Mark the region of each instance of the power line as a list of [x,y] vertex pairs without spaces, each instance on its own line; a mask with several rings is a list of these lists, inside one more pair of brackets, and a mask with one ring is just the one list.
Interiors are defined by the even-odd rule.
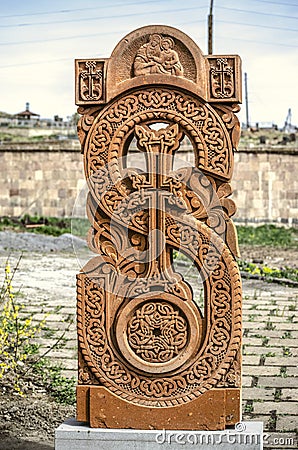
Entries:
[[297,32],[297,29],[293,29],[281,27],[274,27],[263,25],[258,25],[254,24],[237,22],[221,20],[217,20],[217,22],[233,24],[237,25],[248,26],[254,27],[271,29],[278,30],[288,31],[293,32]]
[[217,6],[218,9],[222,9],[234,11],[247,13],[251,14],[264,15],[268,16],[286,18],[298,20],[298,17],[293,16],[289,16],[276,14],[266,13],[262,12],[245,10],[233,8],[221,6]]
[[[63,14],[82,11],[98,10],[98,7],[92,7],[86,8],[78,8],[58,10],[54,10],[42,12],[38,12],[18,14],[2,15],[0,17],[2,19],[6,18],[21,17],[30,17],[42,15],[59,14]],[[104,5],[100,6],[100,10],[105,9],[113,8],[119,6],[130,6],[142,4],[155,3],[166,2],[169,0],[145,0],[145,1],[125,3],[122,2],[108,5]],[[267,0],[253,0],[254,2],[261,3],[270,4],[278,6],[282,5],[283,6],[287,6],[298,7],[298,4],[287,3],[266,1]],[[219,8],[232,9],[232,8],[216,6]],[[282,17],[289,17],[287,16],[279,16]],[[265,13],[258,13],[261,14],[267,14]]]
[[122,34],[127,33],[127,30],[123,31],[115,31],[96,33],[85,35],[76,35],[67,37],[63,36],[64,37],[51,38],[47,39],[31,40],[25,41],[25,40],[6,43],[1,43],[0,41],[0,46],[13,45],[21,45],[32,44],[36,44],[55,41],[66,40],[79,39],[95,37],[109,35],[114,35],[122,33]]
[[[32,23],[27,23],[12,25],[0,25],[1,28],[28,27],[31,26],[48,25],[64,23],[78,22],[85,21],[102,20],[128,17],[148,15],[148,11],[141,13],[132,13],[120,15],[104,16],[84,18],[73,19],[63,20]],[[176,12],[191,11],[201,9],[205,9],[205,5],[204,7],[192,7],[176,9],[169,10],[169,9],[166,10],[150,11],[150,14],[171,13]]]
[[[62,59],[57,59],[42,61],[36,61],[24,63],[17,64],[13,64],[2,66],[0,66],[0,69],[2,69],[14,67],[27,66],[41,64],[64,61],[69,60],[73,60],[69,58],[60,58]],[[235,40],[238,41],[274,46],[274,47],[279,46],[293,48],[298,48],[298,46],[289,44],[285,44],[272,42],[260,41],[240,38],[236,36]],[[95,34],[79,36],[74,36],[67,38],[61,38],[64,39],[81,39],[91,37],[102,36],[108,33],[97,33]],[[182,25],[197,24],[197,21],[189,21],[191,22],[186,22],[178,24],[173,24],[176,26]],[[111,32],[109,33],[114,35],[127,33],[127,29],[126,31]],[[220,36],[219,34],[218,38],[223,39],[227,39],[227,36]],[[45,41],[32,41],[36,43],[43,42]],[[94,56],[97,57],[102,57],[102,54]],[[60,40],[58,38],[53,40]],[[0,44],[1,46],[6,44]],[[49,40],[44,40],[47,41]]]
[[298,4],[287,3],[277,2],[279,3],[275,2],[274,2],[263,0],[252,0],[259,3],[261,3],[272,4],[278,6],[282,5],[283,6],[288,6],[297,7],[298,5]]
[[[80,39],[96,37],[101,36],[121,34],[124,35],[128,33],[130,31],[126,30],[117,30],[116,32],[114,31],[95,33],[84,35],[80,35],[66,36],[53,38],[33,40],[29,40],[15,41],[6,43],[0,42],[0,47],[2,46],[19,45],[36,44],[48,42],[52,42],[65,40]],[[187,24],[201,23],[205,22],[205,18],[201,20],[188,22],[180,23],[177,25],[174,26],[189,25]]]
[[71,58],[62,58],[58,59],[48,60],[40,61],[36,61],[24,63],[18,64],[12,64],[4,66],[0,66],[0,69],[7,68],[25,66],[36,65],[45,64],[49,63],[50,64],[54,62],[67,61],[72,61],[73,63],[73,59]]
[[[44,39],[32,40],[24,41],[26,40],[10,42],[6,43],[0,42],[0,47],[3,46],[17,45],[38,44],[48,42],[53,42],[63,40],[81,39],[101,36],[112,35],[116,35],[120,34],[124,35],[128,33],[130,31],[126,30],[119,30],[115,31],[95,33],[84,35],[80,35],[66,36],[54,38]],[[203,20],[195,21],[185,22],[177,24],[173,24],[173,26],[182,26],[190,24],[196,24],[200,22],[202,23],[205,22],[205,19],[201,19]],[[6,66],[0,66],[0,68],[3,67],[8,67]]]
[[[240,38],[237,36],[238,37],[233,37],[233,40],[238,41],[250,42],[251,43],[261,44],[275,46],[273,47],[279,46],[293,48],[298,48],[298,45],[285,44],[273,42],[260,41],[247,39]],[[227,39],[227,36],[220,36],[219,34],[218,38],[225,39]]]
[[169,0],[146,0],[144,1],[136,2],[132,2],[123,4],[123,2],[114,4],[105,5],[98,7],[81,8],[67,9],[53,11],[38,12],[30,13],[18,14],[4,15],[0,16],[1,19],[4,18],[22,17],[29,16],[29,17],[34,16],[40,15],[61,14],[70,13],[74,12],[92,10],[99,10],[113,8],[119,6],[129,6],[142,4],[153,3],[160,3],[161,1],[166,2]]

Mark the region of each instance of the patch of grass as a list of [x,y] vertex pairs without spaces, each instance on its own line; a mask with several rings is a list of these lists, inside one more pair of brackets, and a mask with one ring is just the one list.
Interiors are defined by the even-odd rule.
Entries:
[[279,388],[278,387],[275,391],[274,396],[274,401],[280,401],[282,396],[282,390]]
[[271,412],[270,410],[270,417],[268,421],[267,427],[268,431],[269,431],[273,432],[277,430],[276,429],[277,417],[276,410],[272,410]]
[[0,230],[12,230],[22,232],[26,231],[29,232],[54,236],[59,236],[66,233],[71,233],[77,236],[85,237],[90,226],[88,219],[72,218],[61,218],[38,216],[33,216],[25,215],[20,218],[0,217]]
[[76,236],[85,238],[87,234],[90,227],[90,223],[88,219],[80,218],[72,218],[71,221],[71,233]]
[[264,225],[256,227],[248,226],[237,226],[239,244],[268,246],[279,247],[298,247],[298,230],[293,228],[278,227],[270,224],[271,225]]
[[70,378],[65,377],[61,373],[63,369],[60,365],[54,365],[46,358],[41,358],[36,364],[35,362],[32,372],[41,380],[41,384],[45,387],[48,393],[58,402],[63,404],[74,405],[76,401],[75,389],[76,381],[74,377]]
[[40,216],[32,216],[26,215],[21,218],[14,218],[4,217],[0,218],[0,230],[4,230],[11,229],[15,231],[19,231],[24,232],[24,231],[43,234],[55,236],[58,236],[65,233],[70,233],[71,231],[70,224],[71,226],[71,219],[66,218],[64,219],[48,218]]
[[33,316],[27,314],[24,305],[17,303],[15,294],[12,283],[15,274],[20,262],[21,257],[12,271],[8,260],[6,261],[5,270],[5,277],[2,285],[0,288],[0,391],[2,386],[8,383],[15,393],[23,395],[23,378],[26,371],[26,367],[30,365],[31,356],[36,353],[36,349],[38,345],[36,341],[37,337],[45,327],[45,318],[34,325]]
[[253,305],[248,309],[251,310],[256,310],[258,305]]
[[256,315],[254,314],[250,314],[248,320],[250,322],[254,321],[256,317]]

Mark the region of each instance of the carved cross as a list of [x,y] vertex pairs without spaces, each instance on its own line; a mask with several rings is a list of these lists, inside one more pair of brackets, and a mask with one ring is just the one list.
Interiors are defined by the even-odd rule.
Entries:
[[233,83],[232,79],[233,73],[233,67],[229,66],[227,58],[216,58],[216,65],[211,68],[211,84],[214,97],[218,98],[222,98],[231,97],[233,94]]
[[96,83],[96,81],[100,81],[102,77],[102,70],[96,70],[96,61],[86,61],[85,65],[87,69],[80,73],[81,83],[81,95],[84,100],[99,100],[102,94],[102,90],[100,84]]
[[[142,197],[148,199],[149,207],[149,233],[150,239],[148,268],[146,277],[151,284],[153,279],[157,287],[169,283],[175,285],[179,284],[179,296],[185,299],[192,297],[191,290],[179,274],[175,273],[171,266],[171,250],[167,249],[165,242],[166,231],[167,201],[173,194],[169,188],[169,173],[172,169],[173,163],[173,155],[180,144],[183,134],[179,129],[178,125],[175,124],[164,129],[156,130],[151,129],[147,126],[136,126],[135,131],[137,138],[138,147],[146,153],[148,180],[146,181],[136,173],[131,174],[135,186],[139,190]],[[177,287],[174,291],[178,292]]]

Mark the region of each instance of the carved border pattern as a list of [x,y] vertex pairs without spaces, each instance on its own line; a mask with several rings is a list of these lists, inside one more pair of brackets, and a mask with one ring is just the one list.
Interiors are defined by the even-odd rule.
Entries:
[[[149,377],[142,373],[138,373],[122,364],[121,359],[110,344],[105,325],[105,311],[106,301],[104,291],[100,286],[105,275],[96,270],[96,284],[86,275],[82,274],[78,275],[78,324],[79,346],[85,362],[92,372],[103,384],[120,397],[139,404],[158,407],[171,406],[190,401],[212,387],[219,386],[224,383],[227,372],[234,360],[241,344],[241,285],[238,268],[228,248],[224,246],[220,259],[210,273],[206,281],[207,303],[207,313],[210,327],[207,331],[206,337],[198,355],[193,360],[188,368],[183,367],[173,372],[170,377],[154,376]],[[198,267],[208,272],[208,267],[214,265],[214,258],[218,258],[217,248],[222,247],[222,241],[216,236],[211,236],[210,229],[203,224],[198,224],[198,229],[188,229],[192,233],[191,246],[188,239],[187,246]],[[173,247],[181,245],[181,238],[174,237],[169,231],[167,236]],[[199,240],[199,252],[194,257],[192,249],[198,246],[194,242]],[[239,386],[239,380],[235,378],[234,386]],[[78,381],[84,384],[84,379]]]
[[231,177],[232,161],[232,149],[227,131],[224,124],[218,115],[210,106],[191,94],[187,95],[177,89],[171,90],[156,88],[149,88],[145,90],[138,90],[115,101],[104,109],[95,119],[85,144],[86,175],[87,179],[94,174],[109,161],[121,157],[123,149],[123,138],[131,133],[135,126],[141,123],[160,121],[165,121],[178,124],[191,139],[194,145],[198,167],[227,180]]

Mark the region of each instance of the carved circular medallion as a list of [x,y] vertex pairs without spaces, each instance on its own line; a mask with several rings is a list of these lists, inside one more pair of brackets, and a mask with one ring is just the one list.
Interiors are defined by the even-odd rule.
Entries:
[[[201,330],[196,317],[191,308],[185,303],[179,301],[179,307],[176,297],[171,295],[160,294],[158,300],[155,292],[144,299],[144,296],[131,300],[119,314],[116,327],[116,339],[120,350],[123,356],[135,367],[145,372],[156,373],[163,373],[174,369],[184,364],[198,347],[198,343]],[[167,298],[162,300],[161,296]]]
[[127,327],[128,344],[133,351],[142,359],[146,362],[153,363],[163,363],[172,359],[180,353],[187,343],[187,323],[178,308],[166,302],[156,302],[152,301],[143,305],[136,309]]

